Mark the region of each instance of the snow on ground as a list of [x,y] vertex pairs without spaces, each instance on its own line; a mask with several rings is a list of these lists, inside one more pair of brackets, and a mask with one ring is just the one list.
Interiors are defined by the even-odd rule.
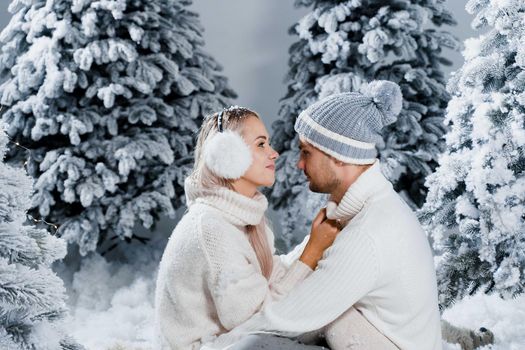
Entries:
[[[69,267],[61,266],[57,267],[58,274],[64,279],[69,298],[70,316],[66,323],[68,333],[89,350],[153,350],[154,293],[158,265],[166,242],[166,237],[160,237],[146,246],[137,242],[120,246],[109,254],[110,258],[106,259],[97,254],[92,254],[86,257],[74,257],[64,263]],[[77,272],[70,272],[71,268]]]
[[98,256],[90,256],[82,265],[82,269],[75,274],[71,288],[71,321],[69,325],[70,334],[89,349],[97,350],[106,349],[153,349],[148,344],[152,344],[153,334],[153,314],[156,261],[145,265],[124,265],[116,263],[108,263]]
[[[455,305],[444,313],[443,317],[453,324],[473,329],[483,326],[493,331],[495,335],[495,343],[493,347],[483,347],[483,349],[502,350],[521,350],[525,349],[525,294],[513,300],[503,300],[494,295],[488,295],[478,294],[465,299]],[[460,349],[461,347],[444,344],[444,350]]]
[[[79,260],[79,270],[68,275],[66,271],[59,272],[64,279],[68,290],[71,315],[67,323],[69,333],[90,350],[153,350],[153,324],[154,292],[157,268],[165,241],[160,240],[155,243],[156,248],[135,244],[124,246],[125,263],[117,261],[108,262],[98,255],[92,255]],[[496,337],[496,343],[492,348],[486,347],[482,349],[503,350],[520,350],[525,348],[525,295],[513,300],[504,301],[495,296],[489,296],[480,294],[466,299],[458,303],[444,313],[444,318],[456,325],[476,329],[483,326],[492,330]],[[444,343],[443,350],[455,350],[460,349],[459,345],[452,345]]]

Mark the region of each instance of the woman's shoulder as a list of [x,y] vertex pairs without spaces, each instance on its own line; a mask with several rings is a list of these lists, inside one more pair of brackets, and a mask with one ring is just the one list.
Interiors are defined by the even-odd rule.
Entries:
[[201,228],[218,228],[224,226],[232,226],[219,209],[204,204],[198,203],[194,203],[190,208],[186,214],[192,216]]
[[181,218],[174,229],[171,235],[166,249],[169,251],[176,251],[180,253],[181,249],[191,254],[195,254],[199,252],[209,252],[211,250],[222,250],[221,246],[230,244],[227,233],[232,230],[228,228],[228,222],[218,213],[205,207],[201,208],[194,207],[198,204],[193,204]]
[[236,226],[226,219],[223,213],[218,209],[202,204],[196,203],[191,206],[186,214],[184,219],[191,220],[194,226],[194,230],[204,242],[202,243],[217,242],[221,241],[226,243],[234,239],[241,230],[240,228]]
[[192,239],[194,243],[199,245],[202,251],[213,266],[220,265],[224,261],[234,252],[248,250],[246,244],[249,244],[241,227],[236,226],[226,219],[220,210],[204,205],[199,208],[199,204],[194,203],[186,215],[191,216],[196,224]]

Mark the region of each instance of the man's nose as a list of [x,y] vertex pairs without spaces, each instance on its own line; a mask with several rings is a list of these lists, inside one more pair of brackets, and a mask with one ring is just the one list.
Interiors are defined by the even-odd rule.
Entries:
[[296,165],[300,170],[304,170],[304,163],[303,159],[300,158],[297,163]]

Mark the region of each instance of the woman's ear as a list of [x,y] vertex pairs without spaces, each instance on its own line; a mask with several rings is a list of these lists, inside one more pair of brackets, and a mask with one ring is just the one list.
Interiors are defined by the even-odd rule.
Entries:
[[237,179],[244,175],[252,163],[252,157],[251,152],[241,135],[234,131],[226,130],[223,132],[218,132],[205,142],[204,146],[203,155],[205,163],[209,170],[217,176],[227,179]]

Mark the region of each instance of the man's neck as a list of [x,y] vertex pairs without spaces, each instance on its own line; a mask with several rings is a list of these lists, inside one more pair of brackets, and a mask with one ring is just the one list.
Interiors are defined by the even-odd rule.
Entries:
[[350,185],[341,183],[331,194],[330,192],[330,196],[329,200],[338,204],[339,204],[341,200],[347,191],[350,186]]
[[349,166],[344,170],[340,179],[341,180],[339,184],[330,194],[330,200],[338,204],[339,204],[342,199],[352,184],[356,182],[359,177],[367,170],[373,165],[369,165],[360,167],[356,167],[351,165],[347,165]]

